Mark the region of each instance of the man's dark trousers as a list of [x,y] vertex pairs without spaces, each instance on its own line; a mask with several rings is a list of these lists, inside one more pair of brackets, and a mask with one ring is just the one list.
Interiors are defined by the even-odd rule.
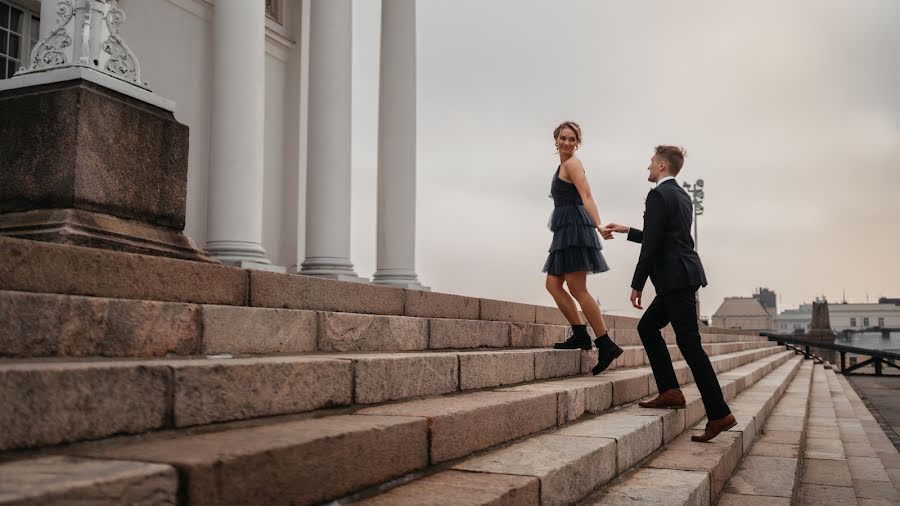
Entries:
[[646,310],[638,325],[638,331],[645,349],[660,393],[673,388],[679,388],[669,352],[660,330],[671,322],[676,335],[676,342],[684,358],[691,370],[702,399],[709,420],[719,419],[730,413],[714,370],[702,345],[697,321],[696,294],[698,287],[688,287],[658,295]]

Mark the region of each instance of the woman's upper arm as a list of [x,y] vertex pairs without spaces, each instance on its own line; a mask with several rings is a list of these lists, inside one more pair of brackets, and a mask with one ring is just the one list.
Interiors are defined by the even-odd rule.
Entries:
[[591,196],[591,191],[582,163],[578,160],[573,158],[566,162],[567,166],[567,175],[572,182],[576,187],[583,200]]

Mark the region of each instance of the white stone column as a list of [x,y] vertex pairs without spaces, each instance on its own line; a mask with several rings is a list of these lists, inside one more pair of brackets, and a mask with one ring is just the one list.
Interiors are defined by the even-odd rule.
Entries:
[[301,265],[300,274],[333,278],[342,280],[359,281],[350,258],[351,190],[351,77],[352,55],[352,19],[351,0],[311,0],[310,8],[309,87],[306,223],[306,256]]
[[213,17],[213,42],[211,157],[210,163],[207,237],[206,250],[223,263],[253,268],[269,268],[270,260],[261,244],[262,231],[264,142],[265,9],[261,0],[216,0]]
[[416,29],[415,0],[382,0],[380,63],[378,161],[377,258],[377,270],[373,277],[373,283],[416,289],[428,289],[420,284],[415,269],[416,185]]

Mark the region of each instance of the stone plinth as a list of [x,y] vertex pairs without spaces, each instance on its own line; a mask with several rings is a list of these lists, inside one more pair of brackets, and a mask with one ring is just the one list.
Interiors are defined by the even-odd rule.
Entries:
[[0,176],[0,235],[185,259],[210,261],[184,233],[188,144],[188,127],[176,121],[172,112],[81,78],[5,89],[0,94],[0,158],[4,164]]

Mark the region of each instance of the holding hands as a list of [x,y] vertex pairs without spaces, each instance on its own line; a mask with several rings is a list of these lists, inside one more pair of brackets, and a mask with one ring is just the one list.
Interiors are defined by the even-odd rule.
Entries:
[[613,232],[620,233],[629,233],[630,227],[624,225],[620,225],[615,223],[608,223],[602,227],[602,231],[610,235],[611,236]]

